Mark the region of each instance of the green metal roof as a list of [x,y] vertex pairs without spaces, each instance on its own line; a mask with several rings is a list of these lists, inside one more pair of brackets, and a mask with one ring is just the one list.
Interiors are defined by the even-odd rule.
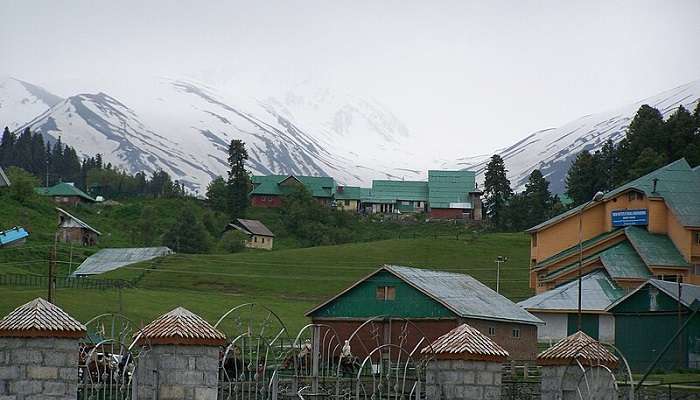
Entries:
[[[634,189],[644,192],[647,197],[662,197],[683,226],[700,227],[700,174],[693,170],[685,159],[680,159],[621,186],[605,194],[603,201],[611,199],[628,190]],[[534,232],[574,215],[580,211],[584,205],[580,205],[531,228],[526,232]],[[657,179],[656,192],[653,191],[654,179]]]
[[[602,270],[597,270],[583,276],[581,288],[585,296],[582,296],[582,310],[586,311],[603,312],[614,302],[618,299],[623,296],[624,292],[606,272]],[[565,284],[517,303],[519,306],[529,311],[544,310],[576,310],[578,307],[578,281],[572,281]]]
[[[650,279],[644,284],[639,286],[639,287],[617,300],[607,308],[607,311],[611,311],[644,288],[651,285],[662,291],[668,296],[674,300],[678,299],[678,288],[679,284],[676,282],[666,281],[654,279]],[[681,302],[685,307],[690,307],[695,300],[700,300],[700,286],[685,283],[681,283]]]
[[361,200],[361,188],[354,186],[337,186],[335,194],[335,199],[342,200]]
[[48,188],[35,188],[35,192],[40,195],[53,197],[58,196],[68,197],[77,196],[90,201],[94,202],[95,200],[84,192],[73,185],[73,184],[62,182]]
[[625,233],[631,244],[647,266],[690,267],[668,236],[660,234],[655,234],[649,233],[646,229],[639,227],[634,226],[625,228]]
[[469,193],[476,191],[476,173],[473,171],[462,170],[456,171],[434,170],[428,170],[428,190],[429,194],[428,199],[431,208],[471,208]]
[[630,243],[625,241],[607,249],[599,254],[601,261],[609,275],[615,279],[649,279],[652,275],[648,267],[640,257]]
[[369,203],[394,203],[399,200],[412,201],[428,201],[428,182],[422,181],[403,181],[381,180],[374,180],[371,191],[362,196],[362,200]]
[[250,195],[282,195],[289,192],[288,188],[280,184],[289,179],[296,179],[304,185],[314,197],[332,197],[335,190],[335,182],[333,178],[329,177],[324,177],[293,175],[277,175],[257,176],[252,176],[252,182],[255,186]]

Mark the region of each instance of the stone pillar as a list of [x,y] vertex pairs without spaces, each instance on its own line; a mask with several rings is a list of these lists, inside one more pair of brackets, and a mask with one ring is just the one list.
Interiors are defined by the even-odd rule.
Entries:
[[499,400],[501,396],[502,363],[508,359],[509,353],[489,338],[467,324],[463,324],[437,339],[432,345],[421,350],[424,356],[432,355],[435,360],[429,363],[426,372],[426,394],[428,399],[437,398],[448,400]]
[[139,399],[178,400],[217,400],[220,348],[226,341],[225,335],[213,327],[199,316],[183,308],[179,307],[160,317],[136,333],[137,344],[149,346],[150,350],[143,352],[136,370],[136,382]]
[[617,396],[615,388],[615,378],[609,371],[617,366],[619,360],[601,344],[580,331],[563,339],[549,349],[541,353],[538,357],[538,362],[541,366],[541,400],[571,400],[583,398],[590,398],[616,400]]
[[58,307],[42,299],[35,299],[13,311],[0,322],[0,399],[5,400],[42,399],[75,400],[77,396],[79,356],[79,339],[85,335],[86,328]]

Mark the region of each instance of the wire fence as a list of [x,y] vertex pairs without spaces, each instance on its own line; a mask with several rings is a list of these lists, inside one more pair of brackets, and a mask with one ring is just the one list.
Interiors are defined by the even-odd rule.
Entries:
[[[54,276],[56,288],[91,289],[105,290],[112,289],[116,289],[132,287],[130,282],[123,280],[83,278],[68,276]],[[48,287],[49,281],[49,276],[22,274],[13,274],[9,273],[0,275],[0,286],[17,287],[42,288]]]

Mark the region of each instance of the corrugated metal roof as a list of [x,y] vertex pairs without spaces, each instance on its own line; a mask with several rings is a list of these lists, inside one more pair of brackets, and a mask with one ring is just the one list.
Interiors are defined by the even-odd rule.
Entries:
[[463,324],[438,338],[429,346],[422,349],[420,353],[427,354],[434,352],[439,359],[483,360],[498,362],[503,362],[509,357],[509,353],[491,339],[467,324]]
[[601,252],[599,256],[603,265],[610,276],[617,279],[647,279],[652,276],[651,272],[637,252],[626,240],[609,248]]
[[263,223],[257,220],[237,219],[237,224],[245,230],[251,234],[256,235],[266,236],[273,237],[275,236]]
[[4,231],[0,231],[0,246],[6,245],[16,241],[21,240],[26,238],[30,235],[24,228],[20,227],[15,227]]
[[690,265],[685,260],[668,236],[660,234],[652,234],[645,229],[640,227],[633,226],[625,228],[625,233],[631,244],[645,263],[649,266],[660,266],[689,267]]
[[[589,312],[604,312],[615,301],[623,296],[624,292],[606,272],[602,270],[596,270],[582,277],[582,310]],[[578,281],[575,280],[558,287],[532,297],[518,303],[519,306],[531,312],[536,311],[566,311],[577,310],[578,306]]]
[[101,233],[80,219],[76,217],[64,210],[60,208],[56,207],[56,210],[60,213],[61,213],[65,215],[78,224],[79,226],[92,231],[98,235],[101,235]]
[[476,174],[474,171],[462,170],[456,171],[434,170],[428,170],[429,202],[431,208],[471,208],[469,193],[476,191]]
[[5,172],[1,166],[0,169],[0,187],[10,186],[12,184],[11,183]]
[[538,364],[543,365],[569,365],[573,360],[577,360],[584,365],[595,365],[616,366],[619,359],[601,344],[583,332],[579,331],[563,339],[548,349],[538,355]]
[[497,293],[471,276],[455,273],[391,265],[386,265],[384,268],[442,304],[461,317],[505,321],[519,322],[529,324],[545,324],[541,320],[523,309],[505,297]]
[[155,258],[173,254],[173,251],[167,247],[148,247],[146,248],[105,248],[92,255],[83,261],[73,274],[75,276],[100,274],[129,265],[149,260]]
[[143,328],[134,335],[138,344],[143,343],[147,341],[151,344],[169,344],[192,345],[223,345],[226,341],[225,335],[199,316],[182,307],[178,307],[161,316]]
[[428,201],[428,183],[424,181],[404,181],[382,180],[374,180],[372,184],[371,197],[365,200],[368,202],[396,202],[397,200],[416,201]]
[[5,337],[72,337],[76,338],[83,337],[86,332],[86,327],[57,306],[41,298],[37,298],[17,308],[0,321],[0,336]]
[[[606,310],[610,311],[643,288],[651,285],[664,292],[670,297],[674,299],[678,299],[678,284],[679,283],[654,279],[650,279],[645,284],[641,285],[631,292],[622,297],[609,306]],[[681,283],[681,304],[689,308],[695,300],[700,300],[700,286],[691,284]]]
[[[683,226],[700,226],[700,174],[693,170],[685,159],[680,159],[604,194],[603,201],[609,200],[628,190],[634,189],[644,192],[647,197],[662,197]],[[531,228],[526,232],[533,232],[577,214],[584,205],[580,205]],[[656,191],[654,191],[654,179],[657,179]]]
[[77,196],[89,201],[94,202],[95,200],[90,196],[70,183],[61,182],[51,187],[47,188],[35,188],[36,193],[40,195],[53,197],[56,196],[62,196],[66,197]]
[[309,176],[297,175],[257,175],[252,177],[252,182],[255,186],[250,195],[283,195],[289,192],[290,187],[285,186],[283,183],[289,179],[293,179],[303,184],[310,193],[315,197],[331,197],[335,191],[335,180],[330,177]]
[[360,200],[362,196],[360,187],[352,186],[337,186],[335,194],[335,199],[342,200],[348,199],[349,200]]

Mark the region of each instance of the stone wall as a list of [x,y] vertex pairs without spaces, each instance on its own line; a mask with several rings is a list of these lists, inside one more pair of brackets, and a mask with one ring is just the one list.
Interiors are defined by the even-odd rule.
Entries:
[[543,366],[541,370],[541,400],[579,400],[580,398],[578,391],[579,387],[584,398],[607,399],[611,400],[618,399],[614,385],[614,379],[605,368],[599,367],[586,368],[586,378],[583,377],[583,372],[575,363],[569,366],[563,365]]
[[149,351],[142,354],[137,371],[136,382],[139,399],[154,399],[157,393],[157,400],[217,400],[219,348],[215,346],[177,345],[154,345]]
[[75,400],[77,396],[78,374],[78,356],[79,352],[77,339],[57,338],[0,338],[0,400],[11,400],[56,399]]
[[426,391],[428,399],[438,398],[446,400],[500,400],[501,393],[502,364],[497,362],[453,360],[435,360],[429,364],[426,374]]

